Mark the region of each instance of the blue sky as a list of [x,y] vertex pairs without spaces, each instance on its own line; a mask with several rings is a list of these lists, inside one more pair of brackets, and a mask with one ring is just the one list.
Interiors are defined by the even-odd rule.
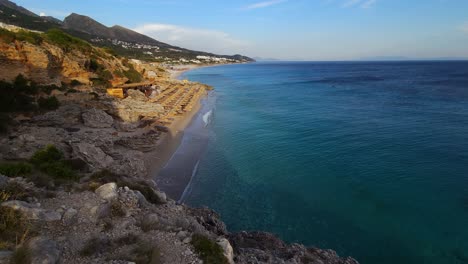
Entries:
[[90,16],[108,26],[117,24],[133,29],[162,41],[188,48],[225,54],[241,53],[250,56],[296,60],[348,60],[378,57],[399,57],[422,58],[457,57],[468,58],[468,0],[240,0],[236,1],[202,0],[194,1],[184,0],[17,0],[15,2],[39,14],[51,15],[61,19],[72,12]]

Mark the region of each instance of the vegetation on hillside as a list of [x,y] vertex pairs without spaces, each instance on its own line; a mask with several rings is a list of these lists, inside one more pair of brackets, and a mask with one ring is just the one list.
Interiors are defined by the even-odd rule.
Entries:
[[200,257],[203,261],[203,263],[210,264],[225,264],[229,263],[224,255],[223,250],[218,244],[207,237],[203,235],[197,234],[193,234],[191,242],[196,252]]
[[56,86],[40,86],[31,81],[29,81],[20,74],[16,78],[12,84],[4,81],[0,81],[0,113],[24,112],[28,112],[40,110],[53,110],[59,108],[59,103],[55,97],[44,97],[36,98],[41,92],[49,94],[51,90],[59,88]]

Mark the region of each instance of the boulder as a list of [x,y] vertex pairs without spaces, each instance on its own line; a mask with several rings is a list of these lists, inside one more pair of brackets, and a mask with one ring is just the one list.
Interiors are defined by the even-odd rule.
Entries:
[[0,188],[4,186],[8,183],[9,179],[9,178],[1,174],[0,175]]
[[13,252],[12,251],[0,250],[0,264],[9,264],[11,263],[10,260],[13,254]]
[[141,225],[142,229],[146,231],[153,230],[157,229],[159,226],[161,221],[160,220],[158,215],[156,214],[151,214],[144,216],[141,220]]
[[127,94],[129,98],[141,101],[148,101],[148,99],[145,95],[145,94],[139,91],[140,90],[128,89],[127,92]]
[[105,153],[102,149],[88,143],[80,142],[82,143],[78,143],[72,144],[73,154],[74,157],[80,159],[84,161],[89,165],[92,170],[102,170],[107,168],[115,161],[110,156]]
[[70,208],[68,209],[67,209],[63,215],[62,220],[65,225],[71,225],[77,222],[77,216],[78,212],[76,209]]
[[60,250],[58,248],[56,242],[44,237],[35,237],[29,241],[28,246],[30,250],[31,258],[31,264],[54,264],[58,262],[60,254]]
[[234,252],[232,247],[229,241],[225,238],[221,238],[217,240],[217,244],[223,249],[224,255],[230,264],[234,264]]
[[143,117],[154,118],[158,118],[164,112],[164,108],[159,104],[138,100],[128,97],[124,99],[113,103],[111,111],[113,111],[113,114],[120,117],[123,121],[128,122],[137,122]]
[[103,203],[103,204],[96,206],[92,207],[90,211],[90,216],[92,220],[96,221],[110,216],[111,214],[111,204],[109,203]]
[[110,201],[118,198],[118,194],[117,190],[118,188],[116,183],[109,183],[105,184],[96,189],[95,192],[99,197],[105,200]]
[[92,128],[110,128],[113,124],[113,118],[105,112],[101,110],[93,108],[91,109],[86,111],[82,114],[82,118],[85,125],[86,126]]
[[127,175],[131,177],[144,178],[147,174],[147,170],[143,153],[139,151],[129,150],[123,152],[119,152],[119,157],[115,157],[116,160],[114,162],[109,168],[112,172],[118,175]]
[[81,107],[75,104],[68,104],[62,106],[54,111],[48,112],[42,115],[35,117],[31,120],[39,126],[50,126],[54,127],[73,126],[77,124],[81,123]]

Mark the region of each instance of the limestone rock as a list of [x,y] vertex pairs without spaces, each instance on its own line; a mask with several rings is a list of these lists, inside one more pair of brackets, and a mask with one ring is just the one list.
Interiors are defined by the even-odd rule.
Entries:
[[14,200],[12,201],[8,201],[1,204],[1,206],[9,207],[15,210],[17,210],[21,212],[27,217],[30,219],[35,220],[39,220],[49,222],[55,221],[59,221],[62,217],[60,213],[53,211],[46,210],[39,208],[39,206],[21,201]]
[[137,90],[129,89],[128,88],[127,93],[129,98],[141,101],[147,101],[148,99],[145,95],[145,94]]
[[84,161],[94,170],[100,170],[108,168],[114,161],[110,156],[103,152],[103,150],[91,144],[82,142],[83,143],[72,144],[73,156],[80,159]]
[[223,249],[224,253],[224,255],[227,259],[230,264],[234,264],[234,252],[232,247],[229,241],[225,238],[221,238],[217,240],[217,244]]
[[229,235],[229,241],[231,242],[236,254],[235,261],[239,263],[315,263],[320,264],[324,263],[331,264],[358,264],[358,262],[351,258],[340,258],[333,250],[325,250],[313,248],[306,248],[304,245],[294,244],[289,245],[284,242],[270,233],[260,232],[241,232]]
[[112,117],[102,110],[101,110],[93,108],[91,109],[86,111],[82,114],[82,118],[85,125],[92,128],[109,128],[111,127],[113,123],[113,119]]
[[0,250],[0,264],[10,264],[10,260],[12,255],[13,255],[13,252],[12,251]]
[[81,110],[80,106],[73,104],[69,104],[60,107],[60,108],[54,111],[48,112],[42,115],[32,118],[33,122],[40,126],[44,127],[45,126],[60,127],[73,126],[77,124],[81,123]]
[[155,103],[145,102],[128,97],[122,100],[113,102],[112,110],[115,115],[120,117],[123,121],[128,122],[136,122],[140,120],[140,118],[144,117],[153,118],[157,118],[164,112],[164,108],[160,105]]
[[92,207],[90,211],[90,217],[95,221],[108,217],[111,213],[111,204],[109,203],[103,203],[103,204],[96,206]]
[[66,141],[69,137],[68,133],[63,128],[28,126],[20,126],[17,132],[11,133],[8,141],[0,147],[0,150],[4,156],[5,159],[18,160],[18,159],[25,160],[30,158],[37,150],[41,149],[50,144],[52,144],[66,154],[69,152],[69,147],[66,143]]
[[165,193],[160,191],[154,190],[154,192],[158,198],[160,202],[160,203],[164,204],[167,203],[167,197]]
[[53,264],[57,263],[59,259],[60,253],[59,249],[57,247],[57,243],[44,237],[36,237],[31,239],[28,245],[31,252],[31,264]]
[[119,153],[119,157],[115,157],[116,160],[114,162],[109,168],[112,172],[118,175],[127,175],[132,177],[143,178],[147,175],[147,170],[144,159],[143,153],[139,151],[127,150],[129,151],[121,152]]
[[156,149],[158,140],[160,136],[161,135],[157,132],[152,132],[150,133],[146,133],[141,135],[137,135],[129,137],[122,138],[115,141],[115,144],[123,146],[127,148],[144,152],[148,152],[152,151]]
[[96,189],[95,192],[99,197],[105,200],[110,201],[115,199],[118,198],[118,194],[117,189],[118,188],[116,183],[108,183],[106,184],[105,184]]
[[6,184],[8,183],[9,179],[9,178],[1,174],[0,175],[0,188]]
[[76,209],[70,208],[68,209],[67,209],[63,215],[62,220],[65,225],[71,225],[77,222],[77,216],[78,212]]

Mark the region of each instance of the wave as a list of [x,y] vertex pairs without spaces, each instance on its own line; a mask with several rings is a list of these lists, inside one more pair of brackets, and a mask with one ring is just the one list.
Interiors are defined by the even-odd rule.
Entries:
[[207,127],[211,122],[212,118],[213,110],[212,110],[208,111],[208,112],[204,114],[202,118],[204,123],[205,123],[205,127]]
[[193,168],[191,177],[189,182],[185,188],[183,193],[178,201],[178,203],[183,203],[186,197],[191,194],[192,188],[192,183],[195,176],[197,172],[200,161],[197,161],[197,162],[194,168]]

